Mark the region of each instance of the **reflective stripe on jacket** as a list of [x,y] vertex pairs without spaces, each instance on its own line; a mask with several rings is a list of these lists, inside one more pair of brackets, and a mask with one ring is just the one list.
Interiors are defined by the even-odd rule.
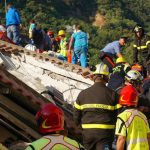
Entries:
[[133,55],[133,62],[139,62],[138,58],[139,59],[140,57],[138,56],[142,56],[142,63],[141,61],[142,65],[144,60],[144,62],[149,60],[150,56],[150,36],[149,36],[146,34],[145,34],[141,37],[143,38],[138,39],[138,38],[136,39],[134,44],[133,47],[134,48]]
[[[62,135],[57,135],[57,134],[55,135],[51,135],[45,136],[38,140],[32,143],[32,147],[36,148],[34,149],[37,150],[79,150],[80,148],[80,147],[84,148],[80,145],[80,146],[79,148],[79,143],[76,142],[76,141]],[[33,149],[32,148],[31,149],[29,145],[26,149],[27,150]]]
[[86,130],[91,128],[94,129],[114,129],[115,127],[116,117],[117,109],[121,107],[121,106],[117,104],[117,101],[115,97],[116,97],[114,92],[107,87],[102,83],[94,83],[94,85],[89,88],[82,91],[79,95],[74,105],[75,110],[74,111],[74,118],[76,122],[77,125],[81,125],[83,129],[87,129]]
[[[139,150],[148,150],[149,148],[147,137],[147,134],[150,132],[147,120],[144,114],[135,109],[130,109],[126,110],[122,113],[119,116],[118,114],[118,119],[121,119],[124,125],[124,128],[123,125],[119,126],[116,126],[116,130],[120,131],[117,133],[118,135],[127,134],[122,136],[126,136],[126,142],[127,150],[134,150],[132,149]],[[124,130],[126,131],[121,131]]]
[[119,104],[117,104],[114,106],[102,104],[88,104],[78,105],[75,101],[74,106],[75,108],[81,110],[88,108],[99,108],[109,110],[113,110],[121,108],[121,105]]

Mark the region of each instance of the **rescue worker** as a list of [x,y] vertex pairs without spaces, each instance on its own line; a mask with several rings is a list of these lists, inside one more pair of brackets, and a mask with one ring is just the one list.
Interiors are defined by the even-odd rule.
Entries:
[[57,51],[59,48],[58,44],[55,38],[54,33],[53,31],[48,31],[47,33],[50,39],[50,50],[53,50],[51,51],[57,52]]
[[58,58],[66,62],[67,60],[67,55],[68,45],[68,41],[65,35],[65,31],[64,30],[60,30],[58,33],[58,35],[60,38],[60,56],[59,54]]
[[120,94],[120,90],[125,86],[128,85],[132,85],[134,87],[140,92],[140,88],[143,78],[144,77],[140,74],[141,73],[136,70],[130,70],[130,72],[129,70],[125,76],[125,83],[124,83],[119,87],[116,89],[116,91],[119,95]]
[[81,30],[83,28],[79,25],[76,25],[75,28],[75,30],[71,37],[69,45],[69,53],[71,53],[71,49],[73,48],[72,64],[77,64],[79,58],[80,64],[81,66],[85,68],[87,67],[87,60],[88,44],[88,38],[87,33],[86,33]]
[[[128,85],[132,86],[137,90],[139,98],[138,105],[138,109],[144,113],[149,120],[150,118],[150,114],[149,116],[150,109],[149,111],[150,105],[150,103],[148,99],[145,95],[142,89],[141,84],[142,86],[143,76],[136,70],[131,70],[126,74],[125,79],[125,83],[123,85],[116,89],[116,91],[120,96],[121,91],[124,87]],[[123,108],[122,108],[118,111],[121,112],[125,109]]]
[[51,45],[49,36],[47,34],[48,30],[49,29],[45,28],[43,30],[43,47],[44,45],[43,50],[46,51],[50,50],[50,47]]
[[144,78],[145,77],[147,76],[147,72],[150,72],[150,36],[148,36],[148,35],[144,33],[144,30],[142,26],[138,25],[137,24],[134,28],[135,37],[135,41],[133,47],[134,48],[133,51],[133,62],[135,63],[139,63],[143,65]]
[[118,115],[116,125],[116,129],[115,134],[118,136],[116,148],[118,150],[122,150],[126,149],[131,150],[149,150],[150,148],[150,131],[147,119],[145,115],[141,112],[137,110],[138,98],[137,92],[135,88],[133,86],[129,85],[126,85],[121,91],[119,102],[124,108],[125,106],[125,111]]
[[112,68],[116,65],[115,64],[113,60],[113,58],[116,58],[123,57],[122,54],[122,48],[125,44],[127,39],[127,37],[121,37],[119,40],[115,41],[112,42],[107,44],[100,52],[100,54],[99,58],[109,67],[111,73],[112,72]]
[[83,143],[84,146],[86,150],[95,150],[112,149],[112,144],[114,137],[114,132],[116,119],[117,113],[116,115],[116,110],[118,106],[117,103],[117,99],[115,99],[115,94],[112,90],[105,86],[108,81],[109,70],[106,64],[102,63],[101,63],[96,66],[96,70],[93,74],[94,85],[80,92],[74,105],[74,118],[77,125],[82,127]]
[[83,148],[79,143],[65,136],[63,132],[64,130],[64,114],[62,110],[58,107],[51,103],[48,103],[39,110],[36,115],[36,119],[39,129],[40,133],[44,135],[42,138],[31,143],[26,149],[27,150],[78,150],[81,148]]
[[129,64],[125,62],[127,61],[122,57],[120,57],[116,59],[116,63],[114,69],[113,67],[113,71],[111,75],[110,74],[110,78],[108,82],[108,87],[113,90],[115,90],[122,85],[125,81],[125,79],[124,79],[126,74],[131,68]]

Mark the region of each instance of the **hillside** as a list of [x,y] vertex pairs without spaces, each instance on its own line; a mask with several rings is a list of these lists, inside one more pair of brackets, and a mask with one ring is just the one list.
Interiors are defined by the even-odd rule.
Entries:
[[[127,58],[130,62],[132,53],[131,54],[132,47],[130,47],[130,43],[134,40],[133,39],[132,29],[136,23],[136,22],[142,24],[146,29],[146,31],[150,31],[149,23],[150,19],[149,15],[150,13],[150,0],[146,1],[140,0],[130,1],[132,0],[119,0],[121,1],[113,0],[71,0],[10,0],[13,1],[15,6],[20,12],[23,26],[22,33],[26,34],[28,33],[29,19],[33,19],[44,28],[48,28],[53,30],[57,34],[58,30],[64,28],[65,30],[66,25],[72,25],[78,22],[84,27],[84,30],[90,34],[89,47],[91,55],[91,62],[89,63],[96,64],[98,61],[98,51],[107,43],[117,39],[121,36],[129,36],[129,44],[127,45],[126,52],[127,55],[131,56]],[[2,17],[3,24],[5,20],[4,9],[4,4],[3,0],[0,4],[1,9],[0,14]],[[67,34],[70,36],[70,33]]]

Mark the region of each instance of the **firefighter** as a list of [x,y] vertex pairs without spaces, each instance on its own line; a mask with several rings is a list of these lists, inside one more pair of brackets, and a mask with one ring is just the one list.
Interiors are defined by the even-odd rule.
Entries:
[[122,57],[120,57],[116,59],[116,64],[114,68],[113,67],[113,71],[111,75],[110,76],[109,82],[108,83],[108,87],[113,90],[115,90],[122,85],[125,81],[125,79],[124,79],[126,74],[131,68],[129,64],[125,62],[127,61]]
[[118,106],[115,98],[115,94],[112,90],[105,86],[108,81],[109,69],[106,64],[102,63],[101,63],[96,66],[96,70],[93,74],[94,85],[80,92],[74,105],[74,118],[77,125],[82,127],[83,143],[84,146],[86,150],[95,150],[112,149],[112,144],[114,137],[114,131],[116,119],[116,114],[117,108]]
[[142,26],[138,25],[137,24],[134,28],[135,37],[135,41],[133,47],[134,48],[133,51],[133,62],[135,63],[139,63],[143,65],[144,78],[145,77],[147,76],[147,72],[150,72],[150,36],[148,36],[148,35],[144,33],[144,30]]
[[132,86],[130,85],[126,85],[121,91],[119,102],[122,106],[126,108],[122,113],[118,115],[117,119],[116,128],[115,134],[118,136],[116,148],[118,150],[122,150],[126,149],[133,150],[149,150],[150,146],[150,131],[147,119],[145,115],[141,112],[137,110],[138,98],[136,89]]
[[82,148],[83,148],[79,143],[63,135],[64,125],[64,114],[62,110],[53,104],[51,103],[49,103],[44,106],[37,112],[36,117],[35,116],[39,129],[40,133],[44,135],[43,137],[38,140],[31,143],[26,149],[27,150],[68,150],[66,149],[73,150],[78,150]]

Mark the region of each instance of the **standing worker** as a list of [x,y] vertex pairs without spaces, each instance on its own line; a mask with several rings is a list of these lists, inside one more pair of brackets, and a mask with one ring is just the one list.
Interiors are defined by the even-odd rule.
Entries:
[[73,48],[73,53],[72,60],[72,64],[77,64],[78,58],[80,61],[80,63],[82,67],[86,68],[87,66],[87,60],[88,44],[88,37],[86,33],[82,31],[81,30],[82,27],[80,25],[76,25],[75,28],[75,30],[71,37],[69,45],[69,53],[71,53],[72,46]]
[[81,148],[83,148],[79,143],[65,136],[63,132],[64,130],[64,114],[62,110],[58,107],[51,103],[49,103],[44,106],[43,106],[41,110],[37,112],[36,117],[37,125],[38,123],[40,133],[44,135],[43,137],[38,140],[31,143],[26,149],[27,150],[78,150]]
[[116,58],[123,57],[122,54],[122,48],[125,44],[127,39],[127,37],[121,37],[119,40],[115,41],[112,42],[108,44],[100,51],[100,55],[99,57],[109,68],[111,73],[112,71],[112,69],[115,65],[114,60],[113,62],[113,58]]
[[89,88],[84,90],[80,92],[78,96],[74,106],[75,108],[74,113],[74,117],[75,121],[78,126],[81,125],[82,129],[83,139],[83,144],[86,149],[87,150],[103,150],[107,149],[111,150],[112,148],[112,144],[114,137],[114,132],[117,114],[116,113],[116,109],[118,108],[117,101],[115,98],[115,94],[112,90],[105,86],[108,81],[109,70],[106,64],[101,63],[96,66],[96,70],[93,74],[94,85]]
[[133,86],[129,85],[126,85],[121,91],[119,102],[122,106],[126,108],[126,110],[122,112],[122,113],[118,115],[117,120],[116,126],[116,130],[115,134],[118,136],[116,149],[119,150],[125,150],[123,149],[132,150],[149,150],[150,148],[150,131],[147,119],[145,115],[141,112],[137,110],[138,99],[137,92]]
[[50,39],[50,50],[56,52],[57,52],[58,49],[59,51],[59,47],[54,35],[54,32],[50,30],[50,31],[47,32],[48,35]]
[[29,35],[30,43],[33,44],[34,44],[33,37],[33,31],[36,25],[34,20],[31,19],[30,22],[29,31]]
[[64,30],[60,30],[58,33],[58,35],[60,38],[60,55],[58,55],[58,58],[66,62],[67,60],[67,55],[68,51],[67,53],[68,49],[68,41],[66,37],[65,32]]
[[135,41],[133,47],[134,48],[133,51],[133,61],[134,63],[138,63],[142,64],[143,68],[143,73],[145,78],[147,76],[147,72],[149,75],[150,71],[150,36],[148,36],[148,35],[144,33],[144,30],[142,26],[138,25],[137,24],[134,28],[135,37]]
[[20,42],[20,30],[21,29],[18,29],[22,27],[21,22],[21,21],[18,11],[14,8],[12,3],[9,3],[7,6],[6,18],[7,34],[8,38],[10,38],[15,44],[19,44]]

